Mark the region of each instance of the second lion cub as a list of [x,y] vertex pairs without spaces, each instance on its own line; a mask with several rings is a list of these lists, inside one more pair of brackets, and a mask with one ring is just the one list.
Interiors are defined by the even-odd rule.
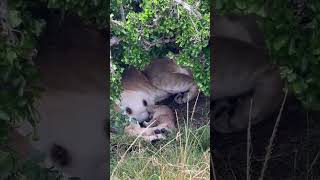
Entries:
[[150,114],[150,116],[149,120],[144,122],[144,127],[140,127],[140,125],[136,124],[130,124],[129,126],[125,127],[125,132],[130,135],[133,136],[139,136],[141,133],[141,136],[144,140],[152,142],[157,140],[164,139],[166,138],[163,134],[167,133],[176,128],[175,121],[175,117],[172,111],[168,106],[162,105],[152,105],[147,108],[147,109]]
[[150,120],[144,122],[144,126],[146,127],[152,124],[151,127],[155,127],[162,132],[169,131],[169,132],[176,127],[175,121],[175,117],[172,111],[168,106],[164,105],[152,105],[147,108],[147,110],[150,115]]

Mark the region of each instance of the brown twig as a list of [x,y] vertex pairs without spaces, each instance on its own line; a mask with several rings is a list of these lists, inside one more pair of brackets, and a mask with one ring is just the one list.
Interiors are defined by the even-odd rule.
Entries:
[[111,25],[112,28],[112,25],[119,26],[123,25],[122,24],[122,23],[123,22],[119,21],[113,19],[110,19]]
[[286,89],[284,98],[278,115],[276,121],[276,122],[274,126],[272,134],[270,138],[265,157],[263,165],[259,179],[259,180],[263,180],[265,172],[267,168],[268,164],[268,160],[270,159],[272,152],[272,148],[273,144],[278,128],[282,114],[284,108],[284,104],[285,104],[288,92],[288,89]]
[[192,6],[182,0],[174,0],[177,4],[181,4],[185,10],[186,10],[193,15],[199,19],[203,18],[202,17],[200,12],[198,11]]
[[118,45],[120,43],[121,39],[115,36],[112,36],[110,40],[110,47],[115,46],[113,45]]
[[120,11],[121,19],[122,21],[126,21],[125,13],[124,8],[122,2],[120,5]]
[[[110,39],[110,47],[115,46],[113,45],[118,45],[120,43],[121,39],[115,36],[111,36],[113,37]],[[115,70],[112,65],[112,53],[110,48],[110,68],[111,74],[115,74]]]
[[13,29],[8,22],[8,7],[7,0],[3,0],[1,1],[0,2],[0,31],[1,29],[0,35],[5,37],[7,41],[8,44],[12,45],[16,44],[17,40],[17,38],[13,32]]
[[143,45],[147,50],[154,46],[162,44],[166,44],[171,42],[175,42],[175,38],[171,39],[167,39],[161,38],[153,42],[150,42],[144,39],[142,39]]
[[249,119],[247,131],[247,161],[246,178],[248,180],[250,180],[250,176],[251,160],[251,147],[250,149],[251,145],[251,129],[252,113],[252,109],[253,99],[251,99],[250,106]]

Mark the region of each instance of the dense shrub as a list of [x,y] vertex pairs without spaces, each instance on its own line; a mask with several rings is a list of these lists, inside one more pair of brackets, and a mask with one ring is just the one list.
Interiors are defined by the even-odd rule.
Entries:
[[307,1],[303,0],[297,1],[293,0],[289,1],[267,1],[245,0],[217,0],[217,14],[224,14],[232,13],[241,14],[256,14],[259,18],[259,23],[265,35],[267,47],[274,62],[280,65],[282,73],[282,77],[288,82],[289,89],[291,89],[307,108],[315,110],[320,110],[320,33],[319,29],[320,15],[320,2],[316,0]]
[[176,60],[178,64],[185,66],[191,69],[198,84],[200,89],[207,95],[209,95],[210,73],[210,60],[208,44],[210,27],[210,19],[209,6],[207,1],[191,0],[186,1],[174,0],[136,1],[127,0],[125,1],[113,0],[111,3],[111,30],[112,36],[115,36],[121,40],[119,45],[112,48],[112,58],[113,62],[112,66],[117,74],[113,74],[111,78],[111,100],[118,98],[119,92],[119,83],[121,76],[121,72],[126,65],[130,65],[135,67],[141,69],[154,58],[168,56]]
[[37,70],[33,64],[32,58],[36,55],[36,48],[39,37],[46,24],[45,18],[48,13],[52,11],[56,11],[60,14],[62,19],[65,14],[72,14],[81,16],[83,20],[89,23],[95,23],[101,27],[106,28],[108,21],[108,2],[100,0],[93,1],[89,0],[72,1],[66,0],[45,0],[35,1],[13,0],[1,0],[0,3],[0,179],[59,179],[60,173],[51,169],[41,168],[37,163],[43,158],[37,157],[29,161],[21,161],[14,152],[8,148],[8,131],[22,121],[29,121],[35,128],[37,124],[38,119],[34,104],[41,94],[41,89],[39,85],[39,75]]

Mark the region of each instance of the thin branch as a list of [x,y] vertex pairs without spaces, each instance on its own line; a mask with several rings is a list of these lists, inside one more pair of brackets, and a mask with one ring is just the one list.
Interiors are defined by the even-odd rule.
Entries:
[[113,64],[110,56],[110,71],[113,76],[115,73],[115,69],[113,68]]
[[[217,178],[214,164],[212,155],[211,154],[210,159],[212,170],[212,175],[214,180],[217,180]],[[212,154],[213,154],[213,153],[212,152]]]
[[[120,43],[121,39],[115,36],[111,36],[113,37],[110,39],[110,47],[115,46],[113,45],[118,45]],[[112,59],[112,53],[110,48],[110,68],[111,74],[115,74],[115,69],[113,68]]]
[[0,3],[0,35],[4,37],[5,37],[7,44],[15,46],[17,44],[18,40],[18,38],[15,33],[21,33],[19,34],[23,37],[22,33],[19,32],[21,31],[16,30],[9,24],[8,17],[9,16],[8,13],[9,9],[8,8],[8,4],[7,0],[1,0]]
[[153,42],[150,42],[144,39],[142,39],[143,45],[147,50],[154,46],[162,44],[166,44],[171,42],[175,42],[176,41],[175,38],[171,39],[167,39],[161,38]]
[[120,6],[120,11],[121,19],[122,21],[126,21],[124,8],[122,2]]
[[284,107],[284,103],[285,104],[288,92],[288,89],[286,89],[284,98],[278,115],[276,121],[275,125],[274,126],[272,134],[270,138],[269,143],[267,147],[267,151],[265,157],[263,165],[259,179],[259,180],[263,180],[265,173],[266,170],[268,165],[268,162],[271,156],[272,152],[272,148],[273,144],[278,128]]
[[182,0],[174,0],[177,4],[181,4],[185,10],[186,10],[193,15],[200,19],[202,18],[201,13],[198,11],[192,6]]
[[111,36],[113,37],[110,39],[110,47],[115,46],[113,45],[118,45],[120,43],[121,39],[115,36]]
[[118,20],[111,19],[110,21],[111,23],[111,27],[113,25],[117,26],[121,26],[122,24],[122,22],[120,21],[116,21]]
[[0,19],[1,21],[9,19],[7,18],[8,16],[8,11],[7,4],[7,0],[3,0],[1,1],[0,2]]
[[149,28],[153,28],[157,27],[158,23],[157,23],[160,18],[157,14],[155,18],[155,19],[152,20],[153,23],[151,24],[146,24],[145,26]]
[[313,168],[313,167],[316,163],[319,157],[320,153],[320,151],[318,151],[310,166],[310,167],[307,172],[309,174]]
[[246,176],[246,180],[250,180],[250,176],[251,162],[251,148],[250,150],[251,144],[251,129],[252,113],[252,108],[253,100],[251,97],[250,108],[249,115],[249,119],[247,131],[247,163]]

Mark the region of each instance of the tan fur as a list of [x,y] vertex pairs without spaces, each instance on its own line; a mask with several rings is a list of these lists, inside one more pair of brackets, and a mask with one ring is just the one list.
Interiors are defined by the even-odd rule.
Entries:
[[150,113],[151,121],[147,122],[145,122],[144,126],[148,126],[150,125],[151,127],[164,128],[169,131],[175,128],[176,128],[175,122],[176,124],[175,117],[172,111],[168,106],[164,105],[154,105],[148,107],[148,112]]
[[251,112],[252,124],[255,124],[263,120],[267,119],[270,115],[278,110],[282,101],[283,93],[282,89],[284,85],[280,77],[280,73],[278,68],[270,64],[269,58],[265,51],[252,45],[235,39],[215,37],[213,40],[212,55],[215,60],[211,86],[212,91],[211,96],[212,101],[216,101],[226,99],[230,97],[239,97],[245,94],[252,93],[252,95],[241,97],[241,101],[238,104],[233,116],[228,119],[222,118],[214,119],[213,126],[216,130],[225,133],[238,131],[247,127],[249,117],[251,97],[253,100],[253,104]]
[[278,68],[270,64],[270,60],[266,52],[266,47],[263,33],[256,22],[257,18],[253,15],[243,16],[232,15],[224,16],[220,16],[214,15],[213,25],[214,27],[211,52],[214,63],[211,86],[211,98],[215,105],[212,110],[213,114],[221,107],[231,106],[225,104],[230,97],[237,99],[236,107],[232,116],[230,116],[225,112],[219,117],[214,116],[213,123],[214,129],[220,132],[227,133],[239,131],[245,129],[248,124],[251,99],[253,99],[253,103],[251,111],[252,123],[254,125],[268,118],[279,109],[283,95],[282,89],[284,85],[280,77],[280,73]]
[[213,17],[213,35],[217,37],[225,37],[239,40],[248,43],[255,45],[257,47],[265,48],[264,35],[260,28],[256,22],[257,18],[255,15],[247,15],[243,16],[235,15],[226,15],[222,16],[214,14]]
[[138,124],[131,124],[127,126],[126,126],[124,130],[126,134],[127,134],[131,136],[137,137],[139,136],[146,141],[150,142],[154,140],[165,139],[165,137],[161,134],[156,134],[154,131],[158,128],[149,127],[151,128],[144,128],[142,127]]
[[[64,26],[59,34],[54,47],[43,46],[46,47],[39,50],[39,55],[37,58],[37,62],[45,91],[37,104],[37,109],[40,115],[40,123],[38,127],[39,141],[30,140],[32,147],[48,155],[53,144],[55,143],[65,148],[69,153],[71,157],[71,163],[64,167],[60,167],[56,164],[48,157],[47,161],[48,165],[53,164],[59,167],[66,176],[77,176],[85,180],[106,180],[107,176],[105,168],[108,162],[106,158],[107,149],[107,137],[104,131],[106,114],[108,108],[107,103],[106,56],[106,45],[104,35],[89,27],[79,26],[74,27]],[[18,129],[22,135],[28,135],[31,131],[30,125],[26,124]],[[72,24],[72,21],[67,23]]]
[[160,139],[165,139],[165,136],[161,133],[157,133],[155,132],[156,130],[160,132],[164,130],[170,132],[174,129],[176,128],[175,123],[175,117],[172,111],[168,106],[162,105],[154,105],[148,107],[148,112],[149,112],[151,117],[152,117],[151,121],[147,122],[144,122],[145,127],[142,127],[138,124],[131,124],[126,127],[125,128],[125,133],[126,133],[132,136],[137,136],[141,135],[142,138],[147,141],[159,140]]
[[196,84],[193,79],[191,72],[187,69],[183,68],[179,66],[173,61],[167,58],[159,59],[154,60],[145,68],[144,72],[152,84],[159,89],[163,90],[171,94],[183,93],[185,94],[176,96],[175,101],[180,104],[185,103],[188,101],[194,99],[198,92],[198,89]]
[[124,73],[121,82],[123,89],[121,93],[120,107],[124,109],[129,108],[132,110],[132,114],[126,114],[130,117],[134,118],[140,122],[142,122],[147,119],[149,115],[147,111],[147,106],[143,105],[143,100],[147,101],[147,105],[154,105],[158,97],[164,98],[168,97],[168,93],[159,89],[152,85],[150,81],[147,79],[143,73],[133,68],[128,68]]
[[161,59],[152,60],[150,64],[147,66],[143,72],[141,72],[133,68],[127,69],[124,73],[122,80],[122,84],[123,90],[121,94],[120,106],[124,109],[129,108],[132,110],[132,114],[127,114],[129,117],[134,118],[140,122],[142,122],[148,118],[147,106],[143,106],[143,100],[147,101],[147,105],[153,105],[160,101],[165,99],[173,94],[177,94],[175,101],[180,104],[188,101],[193,99],[196,95],[198,91],[197,85],[193,80],[192,74],[188,69],[182,68],[177,65],[171,60],[165,58]]

